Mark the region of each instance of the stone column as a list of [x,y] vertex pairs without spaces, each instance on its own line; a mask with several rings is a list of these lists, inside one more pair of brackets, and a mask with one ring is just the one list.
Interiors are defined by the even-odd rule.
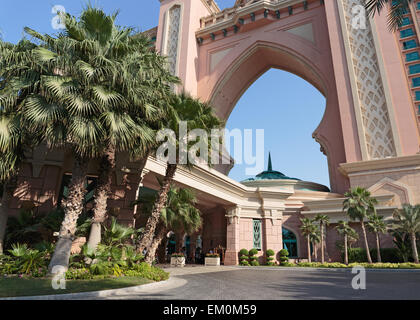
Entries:
[[240,249],[239,247],[240,229],[240,207],[235,207],[235,208],[228,210],[226,217],[228,219],[227,224],[226,250],[224,265],[237,265],[239,261],[238,253]]
[[283,248],[282,237],[282,212],[274,209],[269,210],[265,210],[264,214],[263,223],[263,253],[264,257],[268,249],[272,249],[275,252],[276,256],[279,251]]

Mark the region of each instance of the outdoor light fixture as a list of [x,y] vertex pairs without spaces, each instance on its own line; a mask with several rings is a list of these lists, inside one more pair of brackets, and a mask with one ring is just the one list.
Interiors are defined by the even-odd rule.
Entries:
[[226,37],[228,32],[227,29],[223,29],[223,33],[224,37]]
[[290,6],[288,8],[289,15],[292,15],[293,13],[293,8],[294,7]]

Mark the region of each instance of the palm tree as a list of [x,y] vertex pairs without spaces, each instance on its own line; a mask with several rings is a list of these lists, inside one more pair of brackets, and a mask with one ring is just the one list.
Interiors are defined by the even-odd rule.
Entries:
[[397,29],[402,25],[403,20],[403,16],[405,12],[409,11],[410,3],[415,2],[411,0],[368,0],[365,2],[365,6],[369,15],[373,15],[378,14],[383,10],[385,6],[390,5],[390,10],[388,14],[388,23],[389,29],[393,31]]
[[314,220],[318,222],[319,222],[320,226],[321,238],[321,262],[324,263],[325,261],[325,255],[324,251],[325,247],[325,232],[324,227],[329,225],[329,217],[326,215],[318,214],[315,218]]
[[370,215],[372,216],[369,216],[369,220],[367,224],[369,231],[374,233],[376,238],[377,252],[377,262],[382,262],[380,250],[380,236],[381,232],[382,234],[386,232],[387,228],[385,221],[383,216],[374,215]]
[[100,51],[100,57],[108,64],[113,75],[112,81],[106,82],[107,78],[102,78],[103,84],[94,88],[102,103],[112,102],[103,106],[105,111],[101,119],[104,131],[103,142],[103,148],[99,157],[100,163],[98,182],[94,197],[93,220],[88,245],[94,249],[101,239],[101,225],[107,217],[107,200],[111,192],[112,174],[115,169],[116,156],[118,152],[136,152],[135,156],[145,158],[144,149],[155,142],[154,131],[148,124],[163,117],[169,91],[168,83],[176,81],[165,68],[165,60],[150,48],[151,40],[141,35],[133,36],[134,29],[130,28],[121,28],[115,25],[115,19],[118,15],[107,16],[100,10],[89,7],[83,13],[79,22],[67,14],[62,20],[67,27],[67,36],[71,39],[80,43],[97,38],[98,29],[105,28],[100,33],[101,38],[96,48],[91,46],[89,54],[90,58],[85,61],[84,68],[93,74],[97,67],[98,47]]
[[315,233],[317,229],[318,229],[316,225],[314,225],[311,219],[307,218],[302,218],[300,219],[302,224],[300,228],[302,233],[307,239],[308,260],[310,263],[311,261],[311,246],[310,248],[311,240],[311,235]]
[[412,206],[414,205],[404,205],[401,210],[395,210],[393,216],[393,220],[390,225],[390,228],[393,230],[405,233],[409,235],[411,240],[412,251],[414,262],[418,264],[419,260],[416,241],[416,234],[420,232],[420,205]]
[[172,160],[169,155],[167,162],[166,172],[151,214],[146,224],[143,236],[139,244],[138,249],[141,253],[152,242],[156,228],[158,224],[161,212],[167,202],[168,193],[179,164],[183,164],[190,168],[193,164],[189,156],[184,159],[180,159],[181,142],[185,141],[185,137],[179,137],[181,121],[187,122],[188,130],[200,129],[204,130],[209,134],[212,129],[218,129],[221,125],[220,120],[214,115],[212,107],[184,93],[173,96],[172,109],[167,126],[176,136],[174,141],[167,141],[171,144],[172,142],[176,150],[176,158]]
[[314,257],[314,259],[317,263],[318,259],[318,252],[317,243],[318,245],[321,241],[321,232],[319,228],[314,228],[313,232],[310,234],[310,238],[312,245]]
[[349,262],[348,254],[349,242],[349,238],[357,238],[357,234],[355,230],[349,226],[348,222],[347,222],[340,220],[339,222],[338,220],[338,224],[336,227],[338,233],[344,236],[344,262],[347,266]]
[[[162,209],[159,223],[156,230],[156,234],[153,239],[147,251],[145,261],[150,264],[154,261],[157,249],[167,233],[170,230],[177,232],[185,232],[188,234],[192,234],[202,227],[202,223],[201,212],[195,206],[197,202],[196,195],[191,189],[185,188],[179,188],[172,184],[169,189],[166,207]],[[157,195],[149,195],[142,198],[137,202],[141,204],[142,212],[147,215],[150,215],[154,205]]]
[[[69,195],[63,204],[65,215],[54,254],[50,264],[50,270],[55,265],[67,266],[77,219],[83,209],[84,185],[88,164],[91,159],[102,158],[103,170],[97,192],[95,223],[99,223],[104,215],[110,183],[110,178],[115,161],[115,152],[127,150],[147,140],[153,140],[153,134],[147,126],[148,118],[154,119],[154,115],[160,113],[152,103],[139,98],[154,96],[148,91],[152,84],[146,85],[150,80],[158,83],[154,77],[149,78],[146,69],[152,70],[153,62],[142,66],[135,62],[139,49],[144,47],[143,39],[130,37],[132,29],[116,27],[114,23],[116,15],[107,16],[103,11],[89,7],[81,14],[79,21],[67,14],[62,17],[66,30],[56,37],[44,36],[28,28],[24,28],[27,33],[40,41],[41,45],[34,49],[32,54],[33,64],[43,71],[37,82],[40,92],[34,92],[27,101],[24,112],[30,127],[44,133],[45,139],[51,147],[64,147],[74,155],[74,162],[69,190]],[[142,82],[136,78],[141,75],[148,80]]]
[[35,131],[31,132],[28,130],[24,119],[21,113],[27,99],[33,88],[29,80],[30,79],[37,76],[37,70],[29,70],[31,63],[28,57],[31,50],[36,46],[26,40],[22,40],[16,45],[0,41],[0,183],[3,191],[0,209],[0,254],[3,252],[4,240],[8,216],[8,204],[12,197],[17,186],[17,179],[20,168],[25,158],[25,152],[27,152],[40,143],[40,133]]
[[356,221],[357,219],[360,223],[364,239],[364,243],[366,251],[368,261],[371,265],[372,261],[371,256],[369,251],[369,247],[367,237],[364,221],[372,214],[376,214],[375,204],[377,204],[377,200],[371,197],[371,193],[367,190],[361,187],[357,187],[344,194],[347,199],[343,203],[343,210],[346,211],[351,220]]

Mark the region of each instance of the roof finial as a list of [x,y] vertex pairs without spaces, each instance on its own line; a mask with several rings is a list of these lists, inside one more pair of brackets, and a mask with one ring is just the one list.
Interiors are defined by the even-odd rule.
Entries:
[[268,165],[268,171],[270,172],[274,171],[272,169],[271,152],[269,152]]

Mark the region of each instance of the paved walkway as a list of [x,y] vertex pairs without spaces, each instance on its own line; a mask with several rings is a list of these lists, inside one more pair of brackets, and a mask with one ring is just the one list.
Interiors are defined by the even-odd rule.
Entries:
[[135,300],[140,299],[211,300],[255,300],[304,299],[389,299],[416,300],[420,299],[420,272],[415,270],[367,270],[366,276],[367,290],[354,290],[351,285],[354,276],[349,269],[321,269],[299,268],[273,268],[267,267],[253,268],[231,267],[203,267],[170,268],[166,269],[172,275],[168,281],[129,288],[89,293],[50,296],[46,297],[29,297],[24,299],[52,299],[57,300],[66,299],[126,299]]

